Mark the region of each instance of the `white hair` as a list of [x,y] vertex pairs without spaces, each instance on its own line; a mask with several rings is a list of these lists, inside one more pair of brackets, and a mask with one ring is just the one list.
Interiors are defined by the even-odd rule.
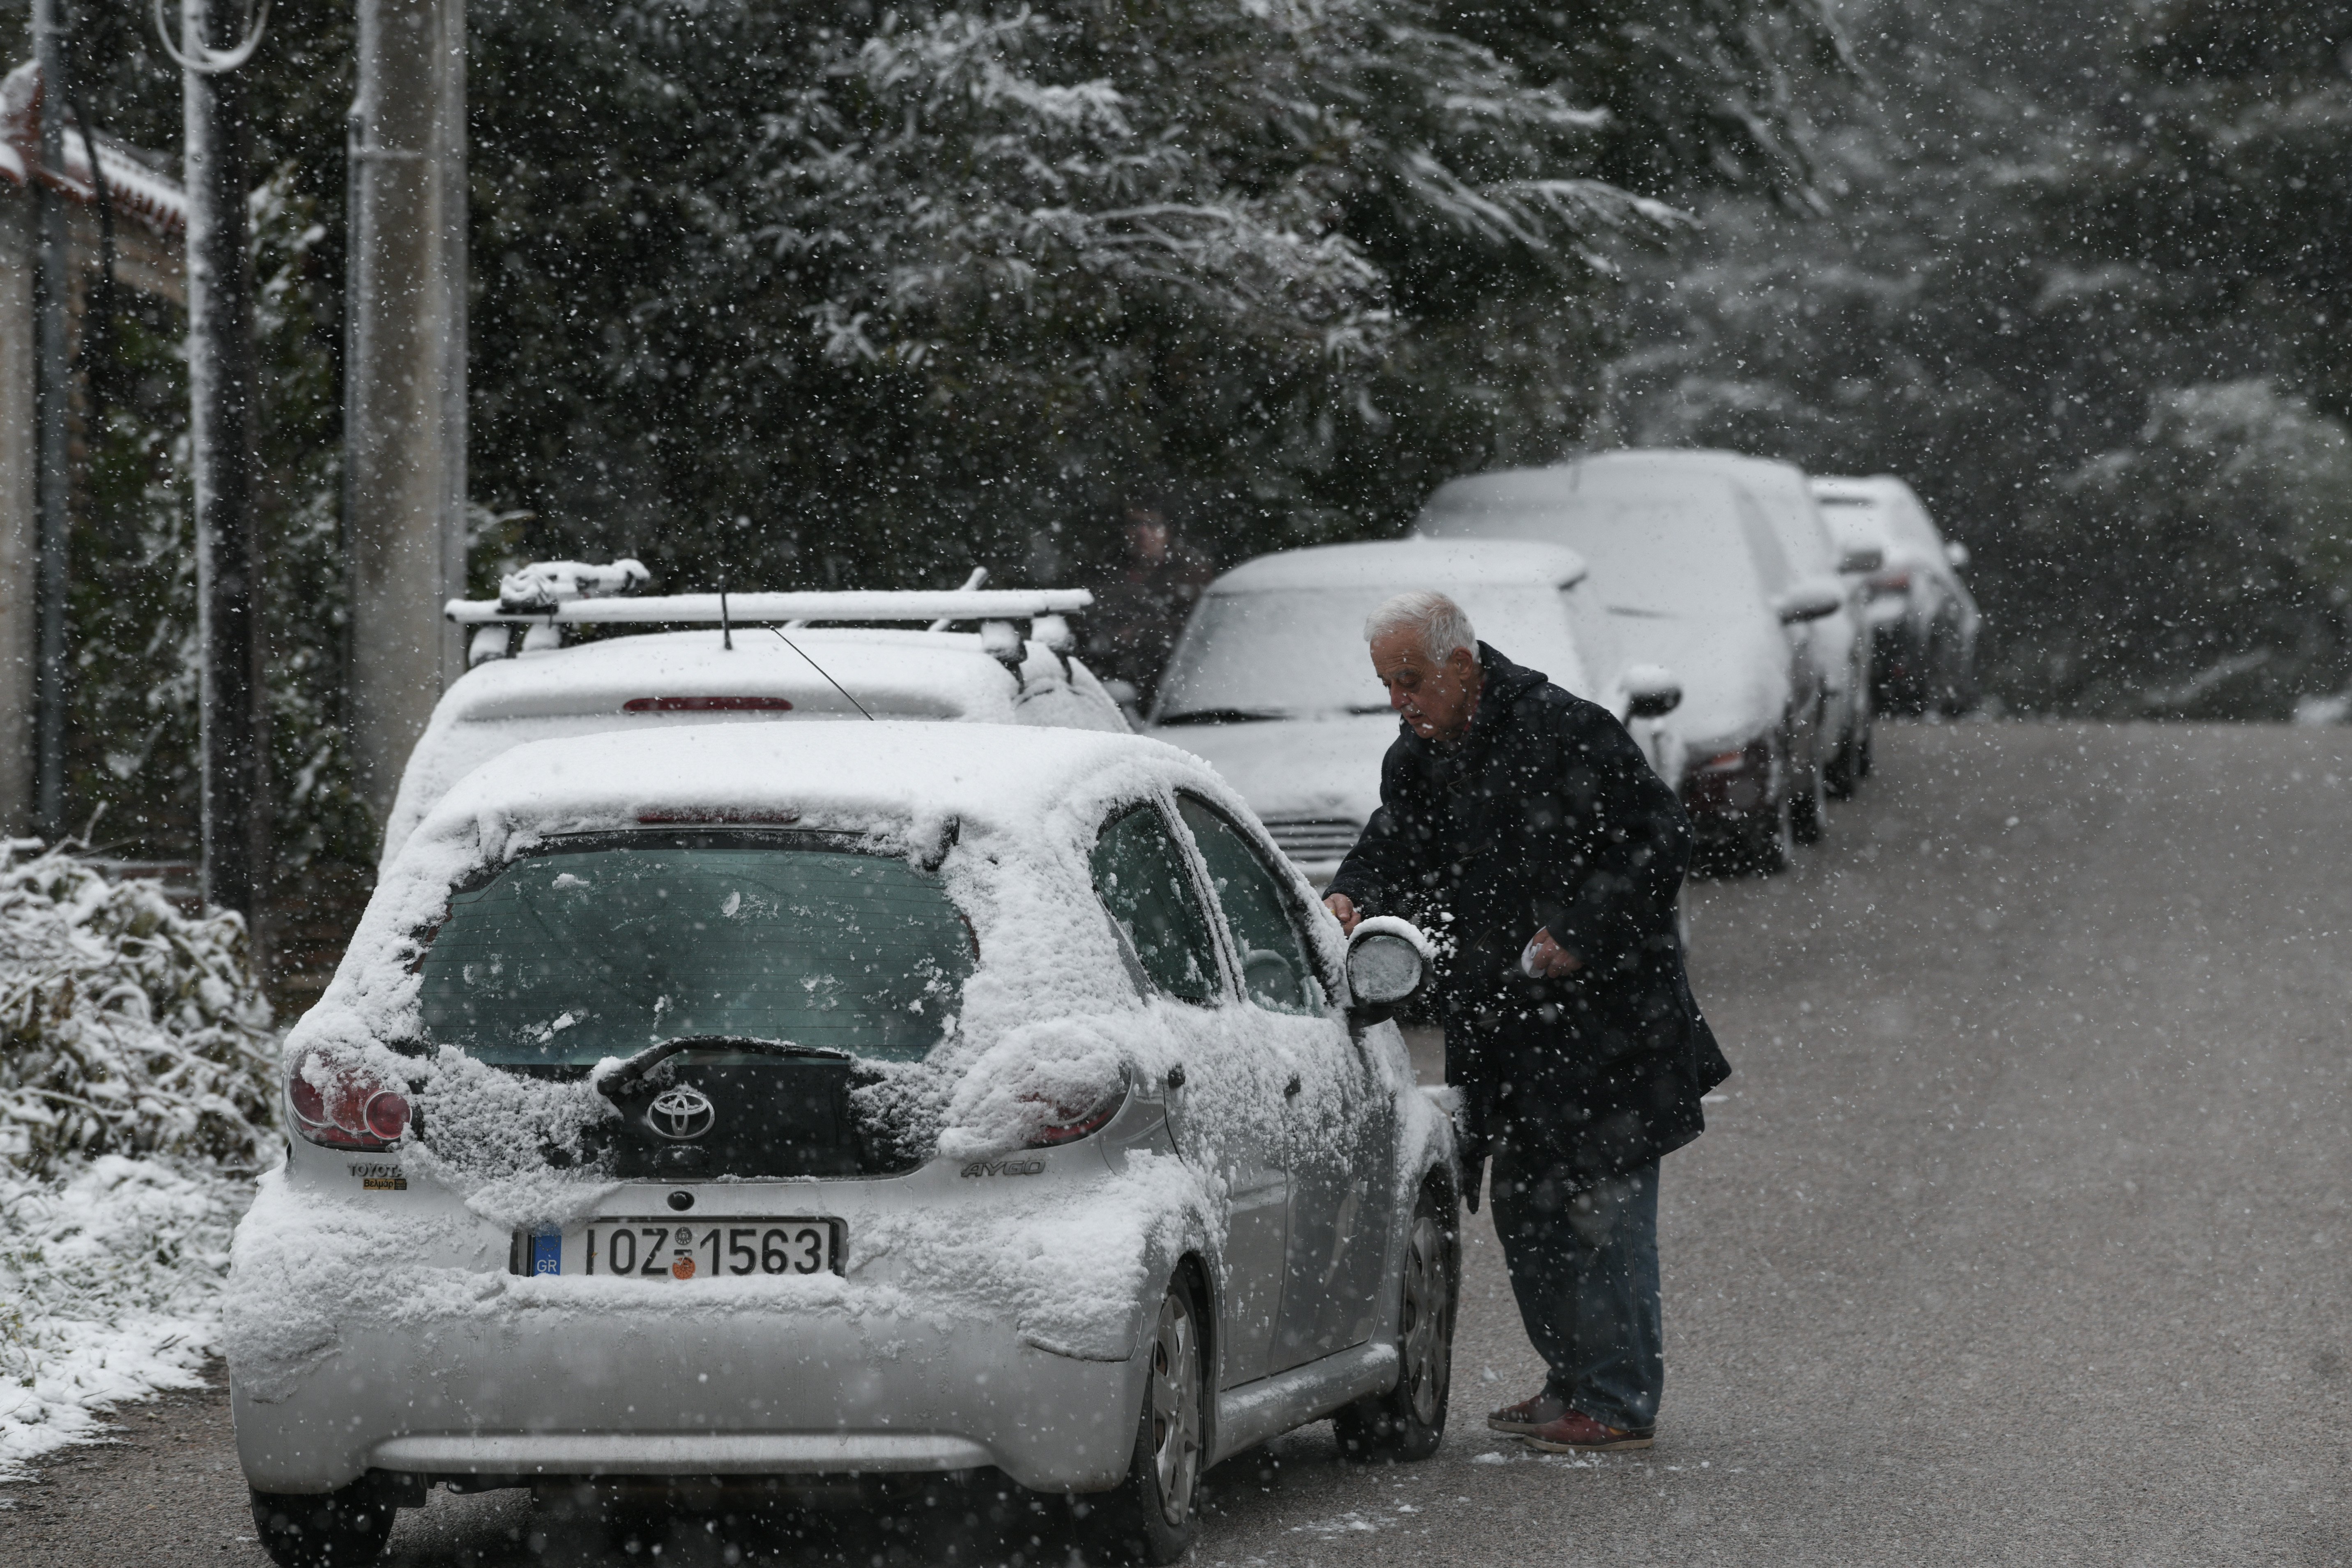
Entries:
[[1476,657],[1476,637],[1467,614],[1452,598],[1433,590],[1412,590],[1394,595],[1379,605],[1366,619],[1364,634],[1369,643],[1400,632],[1410,632],[1418,637],[1426,658],[1441,664],[1458,649]]

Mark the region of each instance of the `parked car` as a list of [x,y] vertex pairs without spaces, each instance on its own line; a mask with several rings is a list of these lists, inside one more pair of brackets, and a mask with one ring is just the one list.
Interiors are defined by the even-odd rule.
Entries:
[[1250,802],[1283,849],[1318,886],[1328,881],[1378,804],[1381,761],[1400,728],[1370,660],[1362,628],[1371,609],[1395,594],[1420,587],[1446,593],[1464,607],[1482,640],[1625,721],[1663,778],[1678,778],[1685,758],[1670,714],[1681,695],[1670,670],[1627,662],[1605,612],[1586,585],[1586,563],[1560,545],[1480,540],[1383,542],[1314,547],[1260,556],[1214,580],[1196,605],[1167,668],[1149,731],[1204,757]]
[[1769,520],[1743,487],[1717,472],[1572,462],[1548,468],[1504,470],[1453,480],[1433,494],[1420,517],[1420,533],[1436,539],[1517,538],[1566,544],[1591,564],[1592,591],[1605,606],[1626,657],[1672,669],[1683,693],[1674,717],[1689,759],[1675,782],[1704,848],[1718,861],[1774,870],[1786,864],[1796,837],[1818,836],[1822,819],[1823,679],[1803,626],[1837,611],[1845,600],[1838,585],[1794,575]]
[[1871,648],[1864,623],[1869,593],[1858,578],[1842,573],[1843,561],[1803,471],[1790,463],[1720,450],[1648,449],[1601,453],[1580,460],[1589,469],[1629,477],[1695,469],[1722,473],[1752,495],[1777,536],[1797,579],[1839,586],[1843,595],[1837,611],[1804,623],[1815,663],[1823,677],[1825,747],[1823,783],[1829,795],[1848,798],[1871,769],[1872,714],[1870,672]]
[[1391,1012],[1419,991],[1430,950],[1402,921],[1369,921],[1347,940],[1242,800],[1197,759],[1141,736],[892,721],[625,731],[517,745],[461,780],[392,859],[328,992],[286,1040],[288,1151],[236,1232],[225,1315],[236,1441],[263,1545],[280,1564],[364,1563],[430,1486],[593,1489],[621,1504],[684,1479],[704,1489],[991,1470],[1050,1499],[1075,1498],[1110,1548],[1165,1563],[1185,1549],[1205,1468],[1297,1426],[1330,1416],[1351,1450],[1412,1458],[1433,1452],[1445,1423],[1458,1266],[1456,1166],[1447,1116],[1419,1089]]
[[1981,619],[1976,602],[1958,574],[1969,560],[1964,547],[1944,538],[1914,491],[1900,479],[1884,475],[1869,478],[1816,478],[1811,485],[1832,527],[1864,526],[1874,529],[1885,546],[1884,563],[1871,575],[1868,616],[1872,634],[1873,678],[1880,705],[1893,711],[1964,713],[1979,700],[1976,658]]
[[[405,767],[386,825],[379,865],[388,867],[417,824],[458,780],[498,754],[530,741],[618,730],[639,733],[713,722],[765,723],[895,718],[1127,731],[1127,719],[1098,680],[1069,652],[1073,640],[1060,613],[1088,601],[1085,591],[968,590],[951,593],[865,591],[844,594],[734,594],[722,612],[719,595],[552,599],[534,609],[488,602],[453,604],[452,616],[477,626],[473,667],[444,693]],[[805,619],[926,622],[995,622],[974,632],[806,625]],[[635,633],[565,647],[559,640],[567,625]],[[550,563],[509,580],[535,585],[559,567],[576,574],[605,569]],[[711,629],[635,632],[634,628],[703,620]],[[530,627],[514,652],[513,625]],[[1032,621],[1031,636],[1021,637],[1016,621]],[[780,635],[769,623],[793,623]]]

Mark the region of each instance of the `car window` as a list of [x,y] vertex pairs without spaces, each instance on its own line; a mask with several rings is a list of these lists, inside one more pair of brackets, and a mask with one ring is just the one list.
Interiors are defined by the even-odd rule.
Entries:
[[789,1041],[894,1060],[919,1059],[951,1028],[977,956],[971,929],[937,879],[901,858],[797,841],[703,833],[641,833],[568,847],[519,859],[483,886],[457,893],[419,967],[425,1037],[493,1063],[581,1067],[672,1039],[709,1035]]
[[1610,695],[1607,686],[1621,674],[1625,662],[1613,631],[1585,582],[1559,590],[1559,597],[1586,679],[1584,686],[1570,686],[1567,689],[1600,702]]
[[1768,595],[1778,595],[1790,584],[1793,574],[1780,536],[1759,505],[1743,491],[1738,498],[1738,508],[1749,549],[1759,575]]
[[1318,1015],[1322,1011],[1320,987],[1316,984],[1306,946],[1293,921],[1276,879],[1248,840],[1215,810],[1187,795],[1180,798],[1180,811],[1200,850],[1234,948],[1242,958],[1244,987],[1247,998],[1260,1006],[1286,1013]]
[[1344,713],[1388,715],[1388,697],[1363,653],[1362,627],[1368,615],[1398,592],[1423,584],[1446,592],[1464,607],[1483,640],[1571,690],[1584,691],[1587,675],[1564,628],[1552,591],[1540,582],[1517,584],[1460,583],[1401,577],[1391,583],[1211,593],[1197,608],[1161,679],[1156,723]]
[[1221,985],[1211,930],[1179,846],[1157,809],[1144,805],[1129,810],[1104,827],[1091,858],[1092,877],[1098,896],[1129,939],[1148,977],[1169,995],[1202,1005],[1214,1000]]

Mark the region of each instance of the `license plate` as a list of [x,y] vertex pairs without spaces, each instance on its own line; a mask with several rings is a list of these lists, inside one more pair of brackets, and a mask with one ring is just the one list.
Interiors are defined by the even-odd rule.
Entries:
[[841,1246],[837,1221],[822,1218],[728,1218],[702,1222],[637,1218],[601,1220],[562,1232],[523,1236],[518,1241],[521,1273],[534,1274],[621,1276],[648,1279],[688,1280],[760,1276],[807,1275],[839,1271]]

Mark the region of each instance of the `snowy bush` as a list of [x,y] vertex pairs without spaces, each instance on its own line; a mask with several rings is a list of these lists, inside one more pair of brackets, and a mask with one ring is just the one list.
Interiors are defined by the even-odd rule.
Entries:
[[0,1163],[0,1482],[17,1479],[26,1461],[63,1445],[104,1435],[104,1408],[166,1388],[196,1386],[216,1341],[218,1303],[232,1226],[250,1197],[250,1186],[195,1161],[100,1155],[55,1180],[26,1177]]
[[270,1010],[247,963],[244,922],[236,915],[184,916],[153,885],[111,880],[85,861],[27,841],[0,841],[0,1166],[34,1175],[50,1174],[67,1156],[112,1154],[202,1155],[230,1163],[256,1160],[271,1128],[275,1060]]

